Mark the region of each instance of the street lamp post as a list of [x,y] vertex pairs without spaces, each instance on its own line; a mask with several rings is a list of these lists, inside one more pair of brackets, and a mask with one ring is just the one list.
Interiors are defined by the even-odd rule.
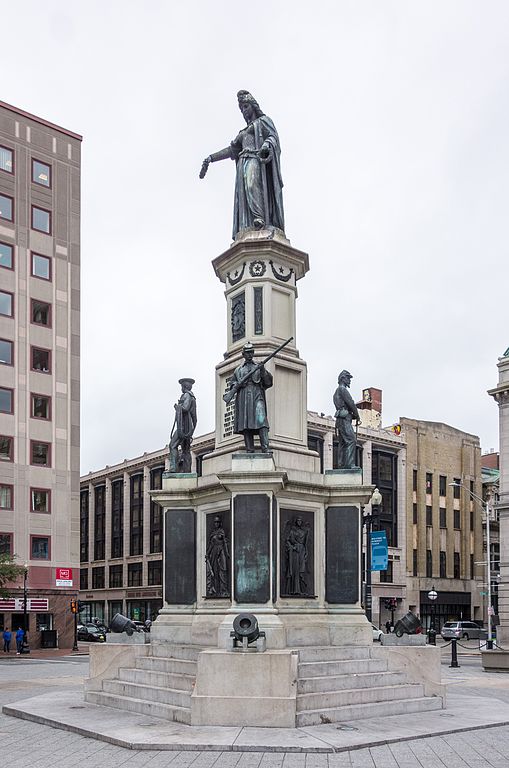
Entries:
[[428,593],[428,598],[431,602],[431,606],[430,627],[428,634],[429,644],[436,645],[435,615],[435,602],[438,598],[438,594],[433,586],[431,590]]
[[489,503],[484,501],[483,499],[461,483],[451,483],[450,485],[454,487],[460,487],[467,491],[471,497],[479,503],[484,510],[486,515],[486,536],[487,558],[486,560],[487,572],[488,606],[487,615],[487,632],[488,636],[486,646],[488,650],[493,650],[492,629],[492,617],[491,613],[492,609],[491,569],[491,552],[490,529],[491,511]]
[[368,621],[372,623],[372,598],[371,543],[371,531],[373,523],[377,518],[379,513],[379,508],[382,502],[382,496],[378,488],[375,488],[371,500],[371,511],[363,515],[363,523],[366,528],[366,563],[365,586],[365,610]]
[[28,566],[27,562],[25,560],[24,567],[23,596],[23,628],[24,632],[23,641],[22,645],[21,652],[25,651],[27,644],[28,623],[27,620],[27,588]]

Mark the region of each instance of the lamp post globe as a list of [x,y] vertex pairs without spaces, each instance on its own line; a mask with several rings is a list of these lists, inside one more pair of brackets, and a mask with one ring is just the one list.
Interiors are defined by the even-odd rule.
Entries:
[[434,605],[438,597],[438,594],[433,586],[431,590],[428,593],[428,598],[431,602],[430,623],[430,628],[428,634],[428,640],[429,644],[436,645],[435,615]]

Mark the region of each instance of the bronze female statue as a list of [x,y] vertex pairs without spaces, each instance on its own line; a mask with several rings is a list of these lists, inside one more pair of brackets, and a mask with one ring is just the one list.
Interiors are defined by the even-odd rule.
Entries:
[[236,177],[234,207],[233,238],[242,230],[276,228],[284,232],[284,216],[282,194],[283,183],[281,175],[279,138],[274,124],[270,118],[264,114],[254,97],[247,91],[242,90],[237,93],[239,107],[247,124],[228,147],[208,156],[203,162],[199,178],[204,178],[210,163],[230,158],[236,161]]
[[230,597],[228,573],[230,556],[227,536],[222,525],[222,520],[220,516],[215,516],[214,521],[214,526],[209,537],[206,553],[206,593],[207,597]]

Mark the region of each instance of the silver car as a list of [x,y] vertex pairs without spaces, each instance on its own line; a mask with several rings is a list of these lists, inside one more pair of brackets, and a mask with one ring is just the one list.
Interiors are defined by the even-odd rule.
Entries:
[[444,624],[441,630],[441,635],[443,639],[448,640],[453,638],[460,639],[464,639],[468,640],[474,638],[474,639],[482,637],[483,630],[479,625],[471,621],[451,621]]

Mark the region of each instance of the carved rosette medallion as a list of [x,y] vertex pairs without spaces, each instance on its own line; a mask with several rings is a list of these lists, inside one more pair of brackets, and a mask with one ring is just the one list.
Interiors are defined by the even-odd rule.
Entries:
[[261,277],[265,274],[266,270],[266,265],[263,261],[259,260],[255,260],[250,263],[249,268],[250,275],[253,277]]

